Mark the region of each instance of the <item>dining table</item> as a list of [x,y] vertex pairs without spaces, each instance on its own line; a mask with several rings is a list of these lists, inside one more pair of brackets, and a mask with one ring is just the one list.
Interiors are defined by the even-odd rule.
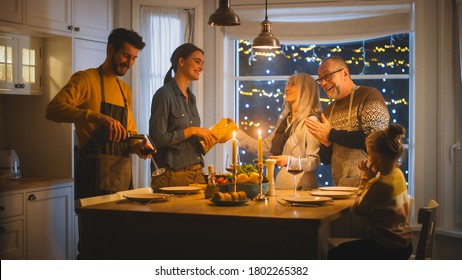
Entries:
[[[293,190],[277,190],[275,196],[267,196],[267,201],[249,201],[240,205],[230,206],[217,205],[204,197],[203,191],[193,194],[171,196],[167,199],[158,202],[142,203],[126,199],[124,194],[118,198],[85,205],[81,205],[76,208],[79,226],[79,259],[124,259],[175,260],[184,259],[203,260],[207,259],[246,260],[278,260],[325,259],[328,248],[327,239],[331,234],[330,223],[344,215],[350,215],[354,195],[348,198],[332,200],[321,205],[307,206],[293,206],[286,204],[284,198],[293,196]],[[299,195],[304,196],[311,195],[306,191],[299,191]]]

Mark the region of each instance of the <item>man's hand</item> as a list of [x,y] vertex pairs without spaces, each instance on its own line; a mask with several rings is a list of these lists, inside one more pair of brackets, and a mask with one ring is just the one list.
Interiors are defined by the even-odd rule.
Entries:
[[98,119],[98,124],[107,128],[108,132],[109,141],[115,142],[119,142],[126,139],[127,133],[125,129],[122,124],[118,121],[114,119],[103,114],[99,114]]
[[152,153],[156,153],[157,151],[148,141],[145,137],[142,141],[139,141],[135,143],[135,144],[131,146],[131,152],[138,155],[140,158],[145,159],[152,157]]
[[321,116],[321,123],[310,119],[305,119],[305,124],[307,127],[310,133],[316,138],[317,138],[320,143],[327,147],[328,147],[332,144],[328,139],[331,128],[331,126],[329,122],[323,113]]

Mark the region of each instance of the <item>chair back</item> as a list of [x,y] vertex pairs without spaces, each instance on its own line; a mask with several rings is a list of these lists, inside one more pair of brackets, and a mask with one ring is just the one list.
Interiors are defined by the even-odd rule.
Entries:
[[408,203],[408,210],[407,217],[409,224],[411,223],[413,210],[414,200],[414,198],[410,195],[408,195],[409,202]]
[[437,214],[437,210],[439,205],[435,200],[430,200],[427,207],[420,207],[418,214],[418,223],[422,225],[417,247],[415,258],[417,260],[432,259],[433,246],[435,235],[435,230]]

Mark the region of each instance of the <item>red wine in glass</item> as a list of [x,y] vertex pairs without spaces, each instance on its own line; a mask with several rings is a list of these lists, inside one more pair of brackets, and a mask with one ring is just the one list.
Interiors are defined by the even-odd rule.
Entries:
[[298,169],[288,169],[287,172],[295,176],[303,172],[302,170]]
[[294,187],[294,197],[298,195],[297,194],[296,189],[297,191],[296,184],[296,176],[301,173],[303,172],[301,164],[301,159],[299,155],[298,157],[292,156],[288,156],[287,171],[289,173],[293,175],[294,177],[294,183],[293,181]]

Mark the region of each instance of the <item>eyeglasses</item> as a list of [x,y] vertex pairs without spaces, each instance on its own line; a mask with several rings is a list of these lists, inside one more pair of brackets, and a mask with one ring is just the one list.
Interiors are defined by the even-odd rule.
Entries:
[[329,82],[332,80],[333,76],[333,74],[334,74],[343,70],[345,68],[341,68],[341,69],[335,71],[328,74],[324,75],[324,77],[319,78],[315,81],[320,85],[321,85],[322,80],[326,80],[324,81]]

